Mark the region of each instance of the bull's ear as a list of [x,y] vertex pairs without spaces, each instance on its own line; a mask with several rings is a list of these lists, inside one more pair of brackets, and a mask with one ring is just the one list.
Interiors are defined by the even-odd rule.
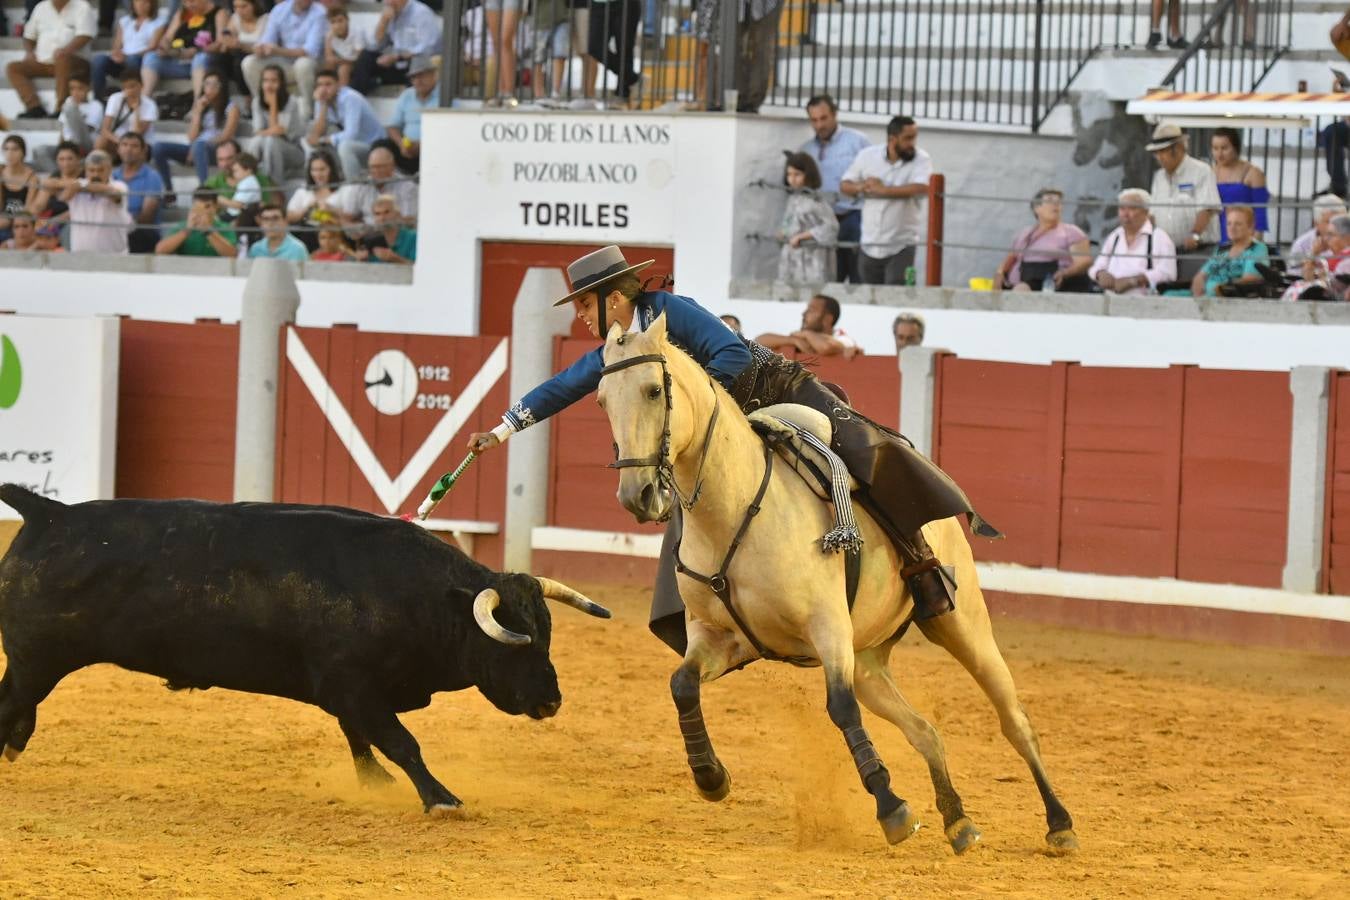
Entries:
[[667,322],[664,310],[656,318],[646,332],[653,340],[659,344],[665,343],[667,338]]

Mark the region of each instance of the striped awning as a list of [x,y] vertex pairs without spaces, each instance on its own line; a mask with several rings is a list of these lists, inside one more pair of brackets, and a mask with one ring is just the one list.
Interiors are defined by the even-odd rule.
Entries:
[[1205,117],[1262,118],[1282,119],[1324,116],[1350,116],[1350,93],[1300,92],[1186,92],[1158,89],[1128,103],[1127,110],[1129,114],[1163,118]]

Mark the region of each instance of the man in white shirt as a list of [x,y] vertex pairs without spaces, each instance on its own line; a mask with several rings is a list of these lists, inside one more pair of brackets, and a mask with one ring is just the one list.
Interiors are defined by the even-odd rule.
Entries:
[[42,105],[37,91],[31,79],[35,77],[55,77],[56,109],[63,107],[67,94],[67,79],[77,72],[88,82],[91,62],[82,54],[97,32],[97,13],[87,0],[42,0],[32,11],[23,30],[24,57],[6,66],[7,80],[16,91],[25,110],[18,118],[48,118],[49,114]]
[[930,155],[917,147],[918,125],[909,116],[895,116],[888,125],[886,143],[861,150],[843,176],[840,189],[846,196],[863,198],[861,245],[858,259],[859,281],[870,284],[902,284],[914,263],[922,210],[933,168]]
[[756,342],[774,351],[782,352],[794,349],[799,353],[821,356],[841,355],[846,358],[852,358],[861,352],[857,342],[836,326],[841,314],[840,305],[835,298],[822,294],[817,294],[811,298],[802,315],[801,328],[789,335],[763,334],[756,338]]
[[1150,194],[1142,189],[1127,189],[1118,195],[1118,216],[1121,224],[1108,235],[1102,245],[1102,251],[1088,271],[1088,277],[1105,291],[1117,293],[1146,294],[1153,292],[1159,284],[1177,280],[1176,251],[1170,236],[1160,228],[1155,228],[1149,218]]
[[1153,141],[1145,146],[1161,167],[1153,176],[1151,192],[1156,228],[1168,234],[1174,245],[1189,257],[1178,260],[1178,280],[1189,282],[1207,260],[1209,252],[1220,238],[1218,214],[1222,206],[1213,169],[1207,164],[1188,155],[1186,135],[1176,124],[1161,124],[1153,131]]
[[103,151],[95,150],[85,159],[85,178],[67,179],[59,198],[69,205],[71,222],[70,237],[72,252],[87,252],[113,254],[128,254],[128,231],[134,223],[125,203],[128,188],[125,183],[111,179],[112,165],[111,157]]
[[121,77],[122,90],[109,97],[96,145],[100,149],[110,153],[116,153],[119,138],[131,130],[140,133],[148,145],[154,145],[154,126],[158,119],[158,110],[156,102],[144,93],[140,73],[132,68],[124,71]]

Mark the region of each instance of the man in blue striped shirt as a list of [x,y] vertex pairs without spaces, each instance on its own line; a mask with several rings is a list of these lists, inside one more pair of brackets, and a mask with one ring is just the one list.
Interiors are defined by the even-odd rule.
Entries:
[[[842,195],[840,186],[842,177],[859,152],[871,144],[864,134],[854,129],[839,125],[837,119],[837,105],[829,94],[821,94],[809,99],[806,108],[815,137],[801,145],[799,150],[812,156],[817,162],[821,177],[821,192],[832,197],[833,206],[839,225],[838,241],[858,243],[861,236],[861,200]],[[857,281],[856,247],[837,249],[837,270],[840,281]]]

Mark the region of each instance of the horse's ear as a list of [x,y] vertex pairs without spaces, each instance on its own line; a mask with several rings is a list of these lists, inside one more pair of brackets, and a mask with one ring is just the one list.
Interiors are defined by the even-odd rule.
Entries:
[[667,336],[667,321],[665,317],[664,310],[656,318],[648,329],[646,329],[646,334],[659,343],[665,343]]

